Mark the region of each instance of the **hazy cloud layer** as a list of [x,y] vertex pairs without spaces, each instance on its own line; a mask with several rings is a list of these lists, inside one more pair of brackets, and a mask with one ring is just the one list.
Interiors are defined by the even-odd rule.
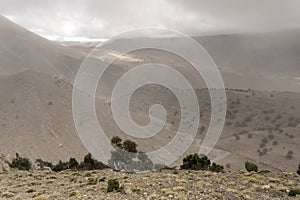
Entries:
[[17,23],[43,35],[50,35],[57,37],[90,37],[95,38],[110,37],[121,32],[140,27],[150,26],[170,28],[192,35],[221,32],[239,32],[268,31],[295,28],[300,28],[300,0],[294,0],[217,0],[187,0],[183,1],[167,0],[87,0],[45,0],[41,1],[35,0],[0,0],[0,13],[11,18]]

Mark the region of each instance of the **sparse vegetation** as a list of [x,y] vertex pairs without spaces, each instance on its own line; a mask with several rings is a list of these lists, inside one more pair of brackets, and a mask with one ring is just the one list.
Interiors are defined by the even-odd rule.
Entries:
[[219,172],[217,173],[221,172],[224,172],[224,167],[221,165],[214,163],[212,163],[212,164],[209,168],[210,171],[215,172]]
[[17,152],[16,155],[16,159],[15,157],[12,161],[12,163],[10,163],[10,167],[13,168],[20,170],[30,170],[32,165],[29,159],[27,158],[21,157]]
[[153,170],[155,166],[151,160],[150,160],[146,154],[137,150],[138,145],[134,142],[129,140],[122,142],[122,139],[118,137],[113,137],[111,140],[112,145],[114,145],[117,147],[116,150],[111,152],[111,157],[109,161],[108,160],[108,165],[113,168],[119,170],[133,171],[138,170]]
[[181,169],[198,170],[208,170],[211,163],[211,162],[208,158],[208,157],[203,155],[199,156],[199,155],[195,153],[196,154],[187,155],[183,160],[183,165],[180,166]]
[[212,166],[210,160],[207,156],[203,155],[193,154],[189,154],[191,155],[187,155],[183,160],[183,165],[180,166],[180,169],[187,170],[209,170],[215,172],[222,172],[224,171],[224,167],[215,163],[212,163]]
[[300,189],[291,189],[289,192],[289,196],[295,196],[300,195]]
[[122,139],[117,136],[116,136],[112,138],[111,141],[112,145],[114,145],[119,148],[122,148]]
[[293,154],[295,153],[291,150],[289,150],[286,156],[286,158],[290,160],[293,159]]
[[36,159],[36,162],[38,166],[42,169],[46,167],[49,167],[51,170],[53,168],[53,164],[50,162],[43,161],[42,159]]
[[79,164],[77,160],[74,158],[70,158],[70,160],[66,162],[59,161],[59,163],[55,165],[52,166],[51,169],[56,172],[58,172],[63,171],[68,169],[75,170],[101,170],[109,167],[103,164],[103,163],[96,160],[91,157],[93,156],[89,153],[84,157],[84,161]]
[[120,187],[119,181],[115,179],[111,179],[109,180],[108,181],[107,191],[108,193],[111,192],[115,191],[118,192],[122,192],[124,188],[122,187]]
[[135,153],[139,152],[137,150],[137,144],[135,142],[128,140],[127,140],[123,142],[123,149],[128,152]]
[[245,169],[249,172],[253,172],[251,171],[258,172],[258,166],[255,164],[248,161],[246,162],[245,163]]

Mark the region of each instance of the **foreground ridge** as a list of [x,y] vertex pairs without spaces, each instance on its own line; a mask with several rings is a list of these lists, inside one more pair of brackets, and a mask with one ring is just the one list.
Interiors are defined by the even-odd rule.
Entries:
[[[221,173],[216,173],[208,171],[168,170],[163,170],[159,172],[139,173],[133,173],[117,172],[110,169],[95,171],[76,171],[68,170],[57,173],[49,171],[36,171],[32,172],[26,171],[12,171],[0,174],[0,199],[38,199],[42,200],[51,199],[149,199],[228,199],[232,200],[239,199],[298,199],[289,195],[289,191],[300,188],[300,177],[295,173],[276,173],[270,172],[252,173],[240,171]],[[109,180],[118,180],[121,190],[108,193],[107,190]]]

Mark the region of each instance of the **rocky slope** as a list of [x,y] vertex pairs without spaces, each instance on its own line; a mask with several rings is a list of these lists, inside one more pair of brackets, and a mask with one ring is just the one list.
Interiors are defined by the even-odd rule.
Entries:
[[[44,200],[49,200],[54,199],[58,200],[71,199],[75,200],[79,199],[108,200],[126,199],[130,200],[137,199],[176,199],[180,200],[191,199],[240,200],[238,199],[276,200],[299,199],[299,197],[289,197],[288,192],[294,188],[300,188],[300,179],[299,175],[291,173],[248,173],[240,171],[234,172],[219,173],[219,174],[206,171],[172,171],[165,170],[161,172],[156,172],[136,174],[131,174],[106,170],[100,171],[84,171],[80,172],[74,171],[64,171],[60,173],[48,172],[41,172],[13,171],[4,174],[0,174],[0,199],[14,199],[25,200],[29,199]],[[124,188],[123,192],[115,192],[107,193],[107,187],[109,179],[117,179]]]

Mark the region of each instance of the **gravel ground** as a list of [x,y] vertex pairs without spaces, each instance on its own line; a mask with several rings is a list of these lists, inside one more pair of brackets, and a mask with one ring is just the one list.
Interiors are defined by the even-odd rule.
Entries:
[[[204,171],[177,171],[167,170],[160,172],[155,172],[132,174],[107,170],[100,171],[65,171],[60,173],[40,171],[31,172],[23,171],[14,171],[0,174],[0,199],[37,199],[41,200],[54,199],[90,199],[94,200],[99,199],[109,199],[113,200],[118,199],[126,200],[139,199],[224,199],[232,200],[247,199],[268,199],[272,200],[281,199],[300,199],[299,197],[288,197],[289,190],[295,188],[300,188],[300,178],[297,174],[289,173],[249,173],[238,171],[237,172],[215,173]],[[124,188],[123,192],[115,192],[107,193],[108,179],[117,179]]]

